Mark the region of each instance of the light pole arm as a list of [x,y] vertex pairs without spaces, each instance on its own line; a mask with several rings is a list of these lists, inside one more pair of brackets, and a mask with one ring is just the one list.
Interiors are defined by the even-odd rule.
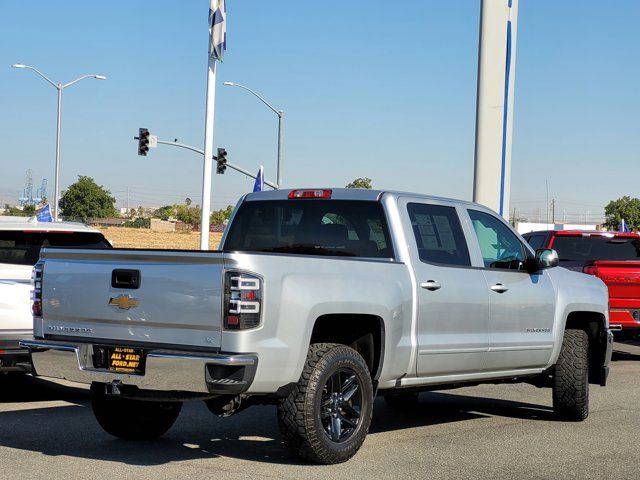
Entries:
[[59,86],[44,74],[36,68],[31,66],[24,66],[23,68],[29,69],[34,71],[54,87],[57,89],[60,88]]
[[88,75],[84,75],[72,81],[60,86],[61,90],[62,89],[66,88],[86,78],[92,77],[94,78],[97,76],[94,74],[86,74]]
[[269,102],[256,92],[250,88],[240,84],[234,83],[230,84],[227,85],[234,86],[235,86],[246,90],[252,94],[256,97],[269,108],[277,115],[280,117],[282,112],[278,110],[272,106]]
[[[204,155],[204,151],[195,147],[188,145],[176,142],[165,141],[161,140],[157,140],[157,143],[160,144],[173,146],[185,149]],[[227,167],[237,171],[251,178],[256,179],[256,175],[240,167],[229,162],[226,163]],[[278,185],[270,181],[265,179],[264,183],[274,189],[278,189]],[[134,139],[138,139],[138,137],[134,137]]]

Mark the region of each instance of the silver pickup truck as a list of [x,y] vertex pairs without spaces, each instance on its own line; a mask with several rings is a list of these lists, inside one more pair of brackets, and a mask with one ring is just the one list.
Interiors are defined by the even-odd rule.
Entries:
[[175,421],[185,400],[204,400],[213,413],[226,416],[257,403],[276,403],[280,428],[286,444],[299,456],[318,463],[337,463],[351,458],[361,446],[370,425],[375,394],[382,393],[389,404],[402,409],[416,401],[420,391],[491,382],[527,382],[552,389],[554,409],[560,418],[579,421],[587,418],[589,383],[605,385],[613,340],[608,325],[607,289],[599,279],[558,267],[554,250],[533,251],[503,219],[481,205],[408,193],[342,189],[304,189],[247,194],[240,200],[223,237],[220,251],[198,252],[187,251],[44,249],[34,271],[34,340],[21,343],[30,349],[36,374],[91,384],[92,406],[98,421],[107,432],[123,439],[147,439],[163,435]]

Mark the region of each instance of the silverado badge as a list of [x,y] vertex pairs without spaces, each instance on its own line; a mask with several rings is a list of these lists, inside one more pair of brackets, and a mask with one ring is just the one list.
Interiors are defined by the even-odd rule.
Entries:
[[139,300],[128,295],[120,295],[117,297],[113,297],[109,299],[108,305],[115,306],[121,309],[126,310],[130,309],[130,308],[138,306],[140,302]]

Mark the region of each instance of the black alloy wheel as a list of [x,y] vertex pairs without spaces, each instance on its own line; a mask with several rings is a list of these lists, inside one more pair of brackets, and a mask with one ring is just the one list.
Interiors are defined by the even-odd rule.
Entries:
[[356,430],[359,424],[363,405],[362,386],[355,372],[348,368],[340,368],[329,377],[323,389],[320,414],[325,433],[332,442],[341,443],[349,439]]
[[366,362],[358,352],[346,345],[329,343],[315,343],[310,345],[305,364],[300,379],[294,389],[278,404],[278,423],[285,443],[296,455],[313,462],[323,464],[334,464],[344,462],[355,455],[365,440],[371,421],[373,409],[374,393],[370,370]]

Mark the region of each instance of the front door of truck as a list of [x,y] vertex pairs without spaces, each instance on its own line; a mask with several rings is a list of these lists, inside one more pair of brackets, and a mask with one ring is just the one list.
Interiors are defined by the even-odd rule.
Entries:
[[490,305],[488,369],[495,371],[543,367],[549,362],[553,345],[553,331],[555,308],[555,291],[548,272],[544,270],[531,274],[523,269],[523,263],[531,254],[518,237],[503,220],[487,212],[468,208],[467,212],[477,240],[474,248],[480,259],[486,281],[486,287],[490,297]]
[[489,296],[481,269],[472,268],[468,245],[460,222],[458,209],[452,204],[405,198],[400,201],[401,214],[406,215],[405,225],[410,226],[411,232],[406,232],[416,280],[417,316],[416,330],[418,347],[417,376],[444,376],[458,374],[478,373],[486,370],[486,356],[488,345]]

